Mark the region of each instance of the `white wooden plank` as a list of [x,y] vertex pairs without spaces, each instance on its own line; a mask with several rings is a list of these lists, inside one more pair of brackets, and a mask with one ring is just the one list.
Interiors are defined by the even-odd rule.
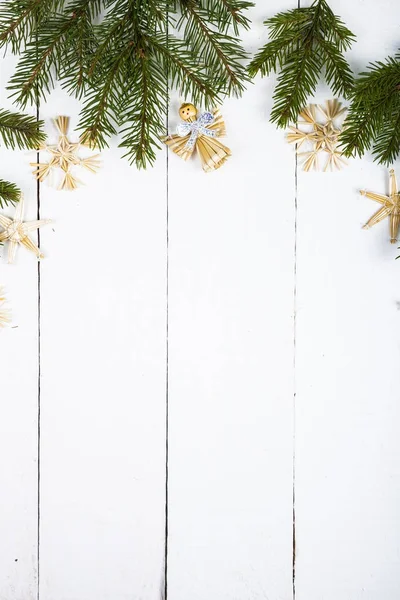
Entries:
[[[218,172],[204,175],[198,161],[185,164],[171,152],[169,159],[169,237],[170,241],[169,314],[169,493],[168,596],[171,600],[187,600],[261,598],[288,599],[292,592],[292,449],[293,355],[294,161],[291,149],[285,144],[283,134],[268,122],[273,84],[272,79],[252,85],[242,100],[226,102],[223,108],[229,135],[226,143],[232,148],[233,156]],[[254,24],[246,39],[248,49],[255,50],[267,39],[263,19],[286,7],[288,3],[274,0],[266,5],[260,0],[252,13]],[[177,124],[178,98],[171,106],[170,125]]]
[[[7,245],[0,248],[0,286],[4,286],[12,313],[12,327],[0,331],[1,357],[1,399],[2,411],[0,421],[0,487],[1,491],[0,512],[0,598],[7,600],[14,598],[35,598],[37,591],[37,448],[38,372],[38,319],[37,262],[35,256],[20,247],[14,265],[7,264]],[[16,183],[25,194],[25,215],[28,220],[36,219],[36,186],[31,177],[29,165],[30,154],[25,151],[10,151],[2,147],[0,151],[1,169],[1,178]],[[16,62],[14,57],[1,58],[0,107],[15,110],[7,96],[5,88]],[[1,210],[2,214],[12,217],[15,209],[11,206]]]
[[[360,188],[383,193],[388,190],[388,170],[368,159],[354,160],[341,174],[299,174],[298,219],[296,418],[296,527],[297,531],[296,596],[298,600],[383,600],[394,600],[400,596],[400,483],[398,431],[400,412],[399,401],[399,264],[395,262],[396,248],[389,244],[388,223],[383,223],[368,231],[360,229],[376,209],[376,204],[359,195]],[[394,54],[398,46],[398,3],[394,0],[358,0],[350,3],[343,0],[331,0],[332,7],[359,37],[350,58],[355,69],[362,70],[368,62]],[[322,86],[317,99],[330,97]]]
[[[122,160],[114,142],[112,150],[103,153],[103,167],[99,174],[84,176],[86,185],[73,193],[56,191],[44,183],[41,189],[42,215],[54,218],[54,225],[42,233],[42,243],[48,257],[42,264],[41,279],[42,320],[41,463],[41,600],[122,600],[128,598],[159,600],[164,572],[166,306],[166,161],[163,152],[154,170],[139,172]],[[72,117],[72,127],[77,123],[78,105],[58,89],[41,112],[47,123],[61,111]]]

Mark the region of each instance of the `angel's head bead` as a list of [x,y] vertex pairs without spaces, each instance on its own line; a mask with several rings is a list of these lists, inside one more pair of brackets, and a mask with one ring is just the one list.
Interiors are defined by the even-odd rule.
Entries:
[[181,107],[179,111],[179,114],[182,120],[185,121],[192,119],[197,119],[197,112],[198,112],[196,108],[193,104],[189,103],[184,103]]

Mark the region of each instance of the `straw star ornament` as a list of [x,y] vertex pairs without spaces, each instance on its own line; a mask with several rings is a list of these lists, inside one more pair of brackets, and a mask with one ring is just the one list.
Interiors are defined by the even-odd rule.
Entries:
[[43,258],[43,255],[37,245],[29,237],[29,232],[36,230],[52,221],[48,220],[38,220],[30,222],[23,222],[23,217],[24,205],[23,196],[21,193],[21,197],[16,207],[15,214],[13,220],[0,214],[0,225],[5,230],[0,233],[0,242],[8,241],[8,263],[10,264],[14,262],[17,246],[21,244],[31,251],[35,253],[38,259]]
[[[299,115],[297,126],[291,126],[287,138],[288,142],[297,144],[297,154],[300,158],[304,171],[319,170],[319,156],[325,155],[323,171],[339,169],[347,163],[342,156],[342,152],[338,149],[340,135],[343,130],[342,123],[346,110],[337,99],[326,101],[324,105],[320,105],[312,104],[304,108]],[[303,152],[299,151],[303,146],[306,150]]]
[[367,191],[360,191],[361,195],[365,196],[381,204],[382,206],[369,220],[362,228],[367,229],[378,223],[387,217],[389,218],[390,235],[391,237],[390,242],[395,244],[398,240],[398,237],[400,225],[400,195],[397,184],[395,173],[392,168],[389,173],[389,178],[390,182],[389,189],[389,196],[379,194]]
[[63,190],[75,190],[80,182],[71,171],[75,167],[81,167],[95,174],[100,167],[99,154],[81,159],[78,154],[79,150],[86,145],[81,140],[76,143],[71,143],[67,136],[69,125],[69,117],[64,116],[60,116],[53,120],[59,134],[58,144],[54,145],[43,144],[39,149],[50,154],[50,160],[46,162],[31,163],[31,166],[35,167],[33,173],[38,181],[42,182],[50,175],[53,170],[61,170],[62,174],[62,179],[58,189]]
[[10,310],[6,308],[5,307],[6,303],[6,299],[4,295],[3,289],[4,288],[0,287],[0,328],[4,327],[5,326],[10,323]]

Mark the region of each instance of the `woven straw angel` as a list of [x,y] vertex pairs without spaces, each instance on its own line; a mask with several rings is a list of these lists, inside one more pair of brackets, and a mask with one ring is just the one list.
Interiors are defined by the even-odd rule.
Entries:
[[226,131],[224,122],[218,108],[211,112],[204,112],[198,118],[198,112],[195,106],[189,103],[185,103],[180,107],[179,114],[182,120],[177,129],[177,134],[167,136],[162,139],[171,149],[175,153],[186,161],[191,157],[196,149],[201,159],[203,170],[209,172],[220,168],[226,161],[231,154],[230,149],[223,145],[217,138],[225,136]]

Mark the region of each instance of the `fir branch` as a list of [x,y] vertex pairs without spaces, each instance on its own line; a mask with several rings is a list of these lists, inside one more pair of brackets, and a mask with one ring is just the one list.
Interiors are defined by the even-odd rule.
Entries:
[[92,147],[99,147],[100,149],[108,146],[108,137],[117,134],[117,128],[119,119],[120,107],[122,95],[120,91],[124,86],[124,73],[123,64],[127,59],[129,52],[128,48],[119,55],[118,59],[113,58],[110,62],[109,68],[102,79],[90,89],[86,96],[84,105],[81,114],[81,119],[77,129],[82,131],[82,141]]
[[190,96],[193,103],[200,104],[212,105],[219,101],[220,99],[215,89],[211,86],[210,82],[199,69],[193,57],[191,52],[187,50],[186,44],[170,35],[168,40],[168,44],[164,43],[163,37],[153,37],[149,38],[149,43],[154,54],[154,59],[162,65],[164,73],[168,73],[170,78],[170,84],[179,91],[180,95],[186,97]]
[[[46,137],[42,129],[43,125],[43,121],[37,121],[35,117],[11,112],[0,108],[0,136],[5,147],[13,149],[17,148],[22,149],[24,148],[35,149],[39,148],[40,143],[44,141]],[[20,199],[20,189],[13,183],[2,180],[0,180],[0,209],[9,203],[14,204]]]
[[3,207],[9,204],[14,204],[18,202],[20,198],[21,193],[19,188],[13,183],[8,182],[0,179],[0,208],[5,208]]
[[123,107],[124,120],[121,131],[123,138],[120,147],[128,151],[124,154],[132,164],[134,161],[139,168],[144,168],[155,160],[154,148],[160,147],[157,142],[159,133],[163,129],[164,121],[167,111],[167,103],[165,97],[165,91],[167,83],[165,71],[160,68],[156,62],[142,57],[138,63],[130,81],[131,96],[126,95],[126,102]]
[[6,148],[16,149],[16,147],[20,149],[26,148],[31,149],[37,149],[42,141],[44,141],[46,137],[42,129],[43,125],[42,121],[37,121],[35,117],[12,112],[0,109],[0,136]]
[[25,44],[31,35],[33,30],[41,25],[47,19],[48,15],[57,10],[63,5],[63,0],[13,0],[0,3],[0,48],[4,46],[11,45],[13,53],[18,53]]
[[[244,0],[11,0],[0,5],[0,43],[23,52],[8,88],[17,103],[23,107],[47,96],[57,79],[70,94],[85,98],[79,126],[87,143],[104,147],[122,125],[122,144],[128,157],[142,167],[154,160],[159,136],[166,127],[163,123],[168,95],[167,75],[171,86],[193,102],[210,106],[227,94],[240,95],[249,78],[243,64],[246,54],[238,38],[239,29],[250,27],[245,13],[252,3]],[[176,24],[183,33],[183,39],[177,39],[167,31]],[[98,25],[95,20],[103,8],[105,13]],[[145,106],[146,102],[153,102],[154,106]]]
[[343,153],[347,156],[357,155],[360,157],[372,147],[373,155],[378,162],[388,165],[392,163],[400,153],[400,53],[393,57],[388,57],[385,62],[377,62],[369,65],[369,70],[361,73],[356,80],[351,103],[341,139]]
[[97,47],[97,43],[93,21],[100,13],[102,8],[102,0],[78,0],[69,6],[69,11],[74,22],[74,26],[67,30],[68,35],[64,38],[64,48],[57,66],[59,74],[63,87],[70,93],[79,98],[81,98],[86,88],[88,67]]
[[392,111],[388,120],[384,122],[380,130],[377,134],[373,150],[373,153],[379,162],[388,165],[394,162],[400,152],[400,102],[398,102],[396,109]]
[[51,16],[39,27],[36,36],[28,42],[24,54],[18,64],[16,71],[10,81],[7,89],[12,92],[11,97],[15,97],[15,101],[23,108],[28,104],[34,105],[39,98],[45,99],[47,94],[53,89],[55,79],[60,78],[67,89],[79,97],[82,93],[86,79],[87,64],[94,49],[94,35],[91,21],[97,14],[101,7],[99,0],[80,0],[68,6],[68,14]]
[[250,29],[250,21],[244,12],[254,6],[254,3],[241,0],[205,0],[204,5],[210,16],[210,21],[216,23],[219,29],[226,32],[232,27],[236,35],[239,35],[240,26],[246,29]]
[[126,83],[130,69],[137,72],[135,68],[137,58],[143,56],[145,45],[138,24],[140,16],[136,5],[129,0],[123,0],[113,6],[110,12],[98,29],[98,44],[97,49],[89,65],[88,76],[90,83],[90,87],[85,99],[78,128],[83,131],[83,140],[90,145],[102,148],[108,145],[107,138],[117,133],[117,127],[123,119],[121,112],[122,106],[126,101],[126,95],[131,93],[126,87]]
[[308,96],[312,94],[312,90],[316,89],[322,64],[320,57],[312,51],[312,45],[306,45],[299,49],[296,55],[289,56],[278,78],[274,96],[274,106],[271,112],[271,121],[276,122],[279,127],[286,127],[290,121],[294,121],[300,111],[306,104]]
[[271,115],[271,121],[276,122],[279,127],[286,127],[289,122],[296,120],[298,114],[315,91],[324,67],[326,80],[335,95],[339,94],[349,97],[353,86],[353,76],[350,68],[343,55],[355,39],[352,33],[332,11],[325,0],[315,0],[309,8],[296,8],[283,13],[279,13],[265,22],[270,32],[270,41],[258,53],[249,65],[249,76],[254,77],[259,73],[264,76],[281,69],[274,95],[274,105]]
[[331,89],[334,95],[343,95],[349,97],[349,91],[353,88],[354,82],[353,74],[350,70],[347,62],[343,56],[336,42],[321,39],[320,43],[324,51],[324,58],[325,76],[326,82]]
[[91,78],[96,75],[96,80],[103,67],[103,60],[106,64],[106,70],[110,60],[110,54],[114,54],[117,49],[121,49],[124,44],[131,46],[135,44],[136,33],[135,28],[137,24],[137,16],[133,10],[130,1],[124,0],[115,4],[106,18],[97,29],[97,48],[89,64],[88,73],[88,77]]
[[[37,121],[35,117],[11,112],[0,108],[0,137],[5,147],[13,149],[17,148],[21,149],[25,148],[32,149],[37,149],[46,137],[42,129],[43,125],[43,121]],[[0,180],[0,209],[9,204],[14,204],[19,201],[21,192],[19,188],[13,183],[2,180]]]
[[[180,7],[182,15],[177,24],[178,30],[183,30],[185,39],[189,45],[194,56],[204,64],[205,71],[217,93],[239,96],[243,93],[246,83],[249,79],[243,62],[247,59],[247,54],[241,46],[237,39],[226,32],[227,24],[230,24],[229,13],[226,9],[226,3],[224,12],[217,17],[215,11],[209,10],[199,0],[179,0]],[[221,26],[222,21],[222,31],[216,30],[213,24]]]

